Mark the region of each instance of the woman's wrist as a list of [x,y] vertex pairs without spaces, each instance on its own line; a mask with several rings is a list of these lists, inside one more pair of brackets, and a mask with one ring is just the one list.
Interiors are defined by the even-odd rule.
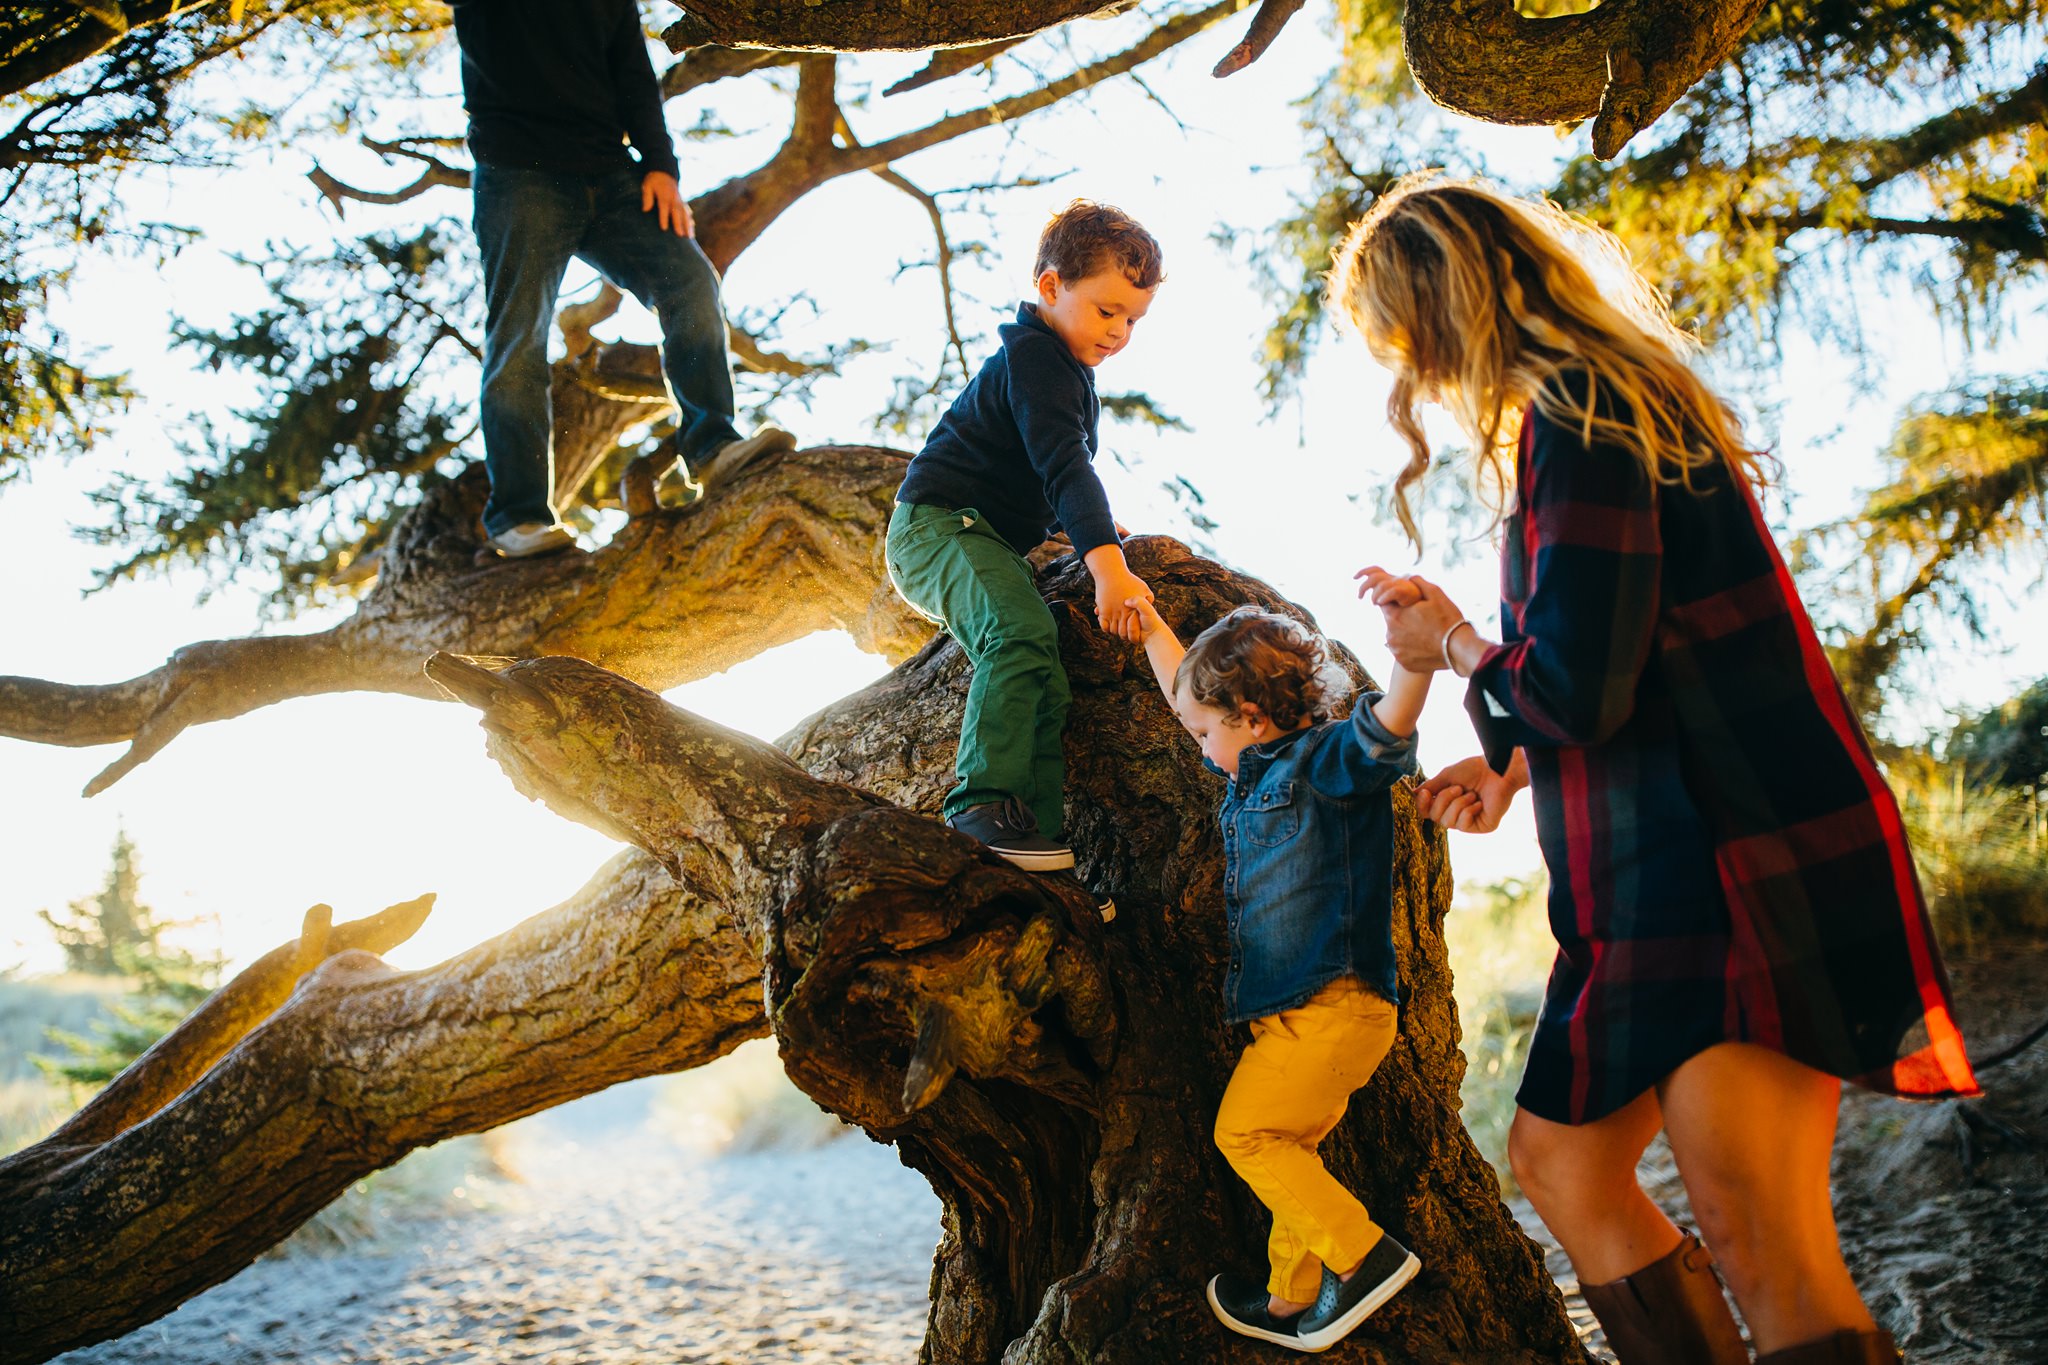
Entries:
[[1476,626],[1468,620],[1460,619],[1443,632],[1442,647],[1444,666],[1460,679],[1469,679],[1494,644],[1480,633]]
[[1453,639],[1462,631],[1472,627],[1470,621],[1461,615],[1442,634],[1440,640],[1440,651],[1443,667],[1459,678],[1469,677],[1469,673],[1458,668],[1451,649]]

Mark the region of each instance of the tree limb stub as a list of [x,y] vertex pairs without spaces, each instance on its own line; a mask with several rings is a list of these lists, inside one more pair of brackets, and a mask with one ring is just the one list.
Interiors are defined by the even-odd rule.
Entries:
[[185,647],[158,669],[128,682],[99,686],[0,676],[0,735],[73,746],[130,741],[130,749],[87,787],[94,795],[160,751],[189,725],[231,718],[294,697],[354,689],[440,697],[420,667],[438,649],[485,656],[577,655],[659,689],[725,670],[769,648],[824,630],[843,629],[864,649],[900,660],[929,638],[932,627],[901,604],[887,578],[880,548],[905,456],[875,447],[818,447],[757,462],[707,500],[637,518],[597,552],[527,560],[478,559],[482,535],[477,520],[487,487],[481,465],[434,491],[397,526],[381,560],[378,582],[349,621],[318,634],[212,641]]
[[366,951],[335,952],[302,981],[287,1001],[165,1108],[97,1146],[54,1149],[48,1141],[0,1162],[0,1365],[34,1361],[131,1330],[237,1272],[361,1177],[426,1144],[492,1127],[634,1077],[692,1068],[763,1032],[759,955],[724,902],[682,885],[640,853],[615,857],[575,898],[441,965],[421,972],[397,973]]
[[329,957],[346,952],[384,953],[408,940],[424,922],[436,898],[431,894],[392,906],[376,915],[334,926],[331,907],[322,904],[309,908],[300,936],[252,963],[139,1058],[46,1139],[54,1147],[77,1147],[102,1143],[158,1111],[202,1076],[224,1054],[282,1005],[300,980]]
[[1409,0],[1403,15],[1404,46],[1409,66],[1420,88],[1440,105],[1472,117],[1505,124],[1564,124],[1594,118],[1593,147],[1596,156],[1609,160],[1732,51],[1762,9],[1765,0],[1724,0],[1702,5],[1689,0],[1609,0],[1587,13],[1542,19],[1520,16],[1512,0]]
[[1264,54],[1289,20],[1303,6],[1304,0],[1263,0],[1246,35],[1212,70],[1212,76],[1219,78],[1230,76],[1246,68]]

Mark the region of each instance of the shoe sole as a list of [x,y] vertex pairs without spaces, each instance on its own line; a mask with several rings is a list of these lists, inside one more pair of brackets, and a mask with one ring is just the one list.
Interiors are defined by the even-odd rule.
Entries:
[[701,487],[706,490],[735,476],[762,456],[773,453],[789,454],[798,448],[794,435],[784,432],[770,438],[757,441],[757,437],[749,437],[729,445],[714,458],[699,480]]
[[1414,1278],[1420,1267],[1419,1259],[1411,1252],[1401,1266],[1372,1292],[1346,1312],[1322,1328],[1299,1334],[1298,1338],[1307,1350],[1318,1351],[1324,1350],[1340,1341]]
[[1234,1317],[1221,1305],[1216,1293],[1216,1285],[1220,1275],[1209,1280],[1206,1297],[1214,1315],[1221,1324],[1236,1334],[1308,1353],[1316,1353],[1328,1347],[1307,1345],[1301,1336],[1294,1334],[1280,1334],[1250,1325]]
[[504,559],[523,559],[538,558],[563,552],[576,547],[576,542],[571,538],[566,538],[558,543],[550,543],[523,550],[514,550],[492,543],[487,546]]
[[1069,850],[1053,853],[1011,851],[990,845],[990,850],[1022,870],[1037,872],[1066,870],[1075,867],[1075,855]]

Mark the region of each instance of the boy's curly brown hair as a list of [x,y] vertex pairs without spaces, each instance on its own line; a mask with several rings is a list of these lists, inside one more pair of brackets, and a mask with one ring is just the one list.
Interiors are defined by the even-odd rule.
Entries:
[[1292,618],[1253,606],[1237,608],[1202,632],[1189,645],[1175,675],[1176,691],[1185,684],[1193,700],[1236,716],[1241,704],[1253,705],[1283,731],[1298,728],[1304,720],[1329,720],[1352,692],[1351,680],[1333,658],[1324,639]]
[[1077,198],[1050,218],[1041,234],[1033,273],[1034,279],[1050,268],[1069,286],[1103,269],[1117,269],[1138,289],[1154,289],[1164,278],[1162,252],[1153,236],[1126,213],[1112,206]]

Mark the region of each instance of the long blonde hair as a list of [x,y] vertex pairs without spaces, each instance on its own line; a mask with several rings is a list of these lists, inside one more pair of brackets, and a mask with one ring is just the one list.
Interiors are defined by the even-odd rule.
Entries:
[[[1633,266],[1618,238],[1546,201],[1518,199],[1481,182],[1423,173],[1399,180],[1345,236],[1327,279],[1327,302],[1356,328],[1374,353],[1396,376],[1388,401],[1389,422],[1410,446],[1410,458],[1393,485],[1395,511],[1412,544],[1422,547],[1407,495],[1430,465],[1430,449],[1416,408],[1431,399],[1447,407],[1471,439],[1498,516],[1508,487],[1525,402],[1559,425],[1579,428],[1585,443],[1617,444],[1634,454],[1654,480],[1691,486],[1694,471],[1718,462],[1752,485],[1764,481],[1759,455],[1745,445],[1738,418],[1686,363],[1697,345],[1673,324],[1665,302]],[[1593,267],[1609,277],[1605,289],[1595,282]],[[1602,384],[1615,401],[1598,401]]]

